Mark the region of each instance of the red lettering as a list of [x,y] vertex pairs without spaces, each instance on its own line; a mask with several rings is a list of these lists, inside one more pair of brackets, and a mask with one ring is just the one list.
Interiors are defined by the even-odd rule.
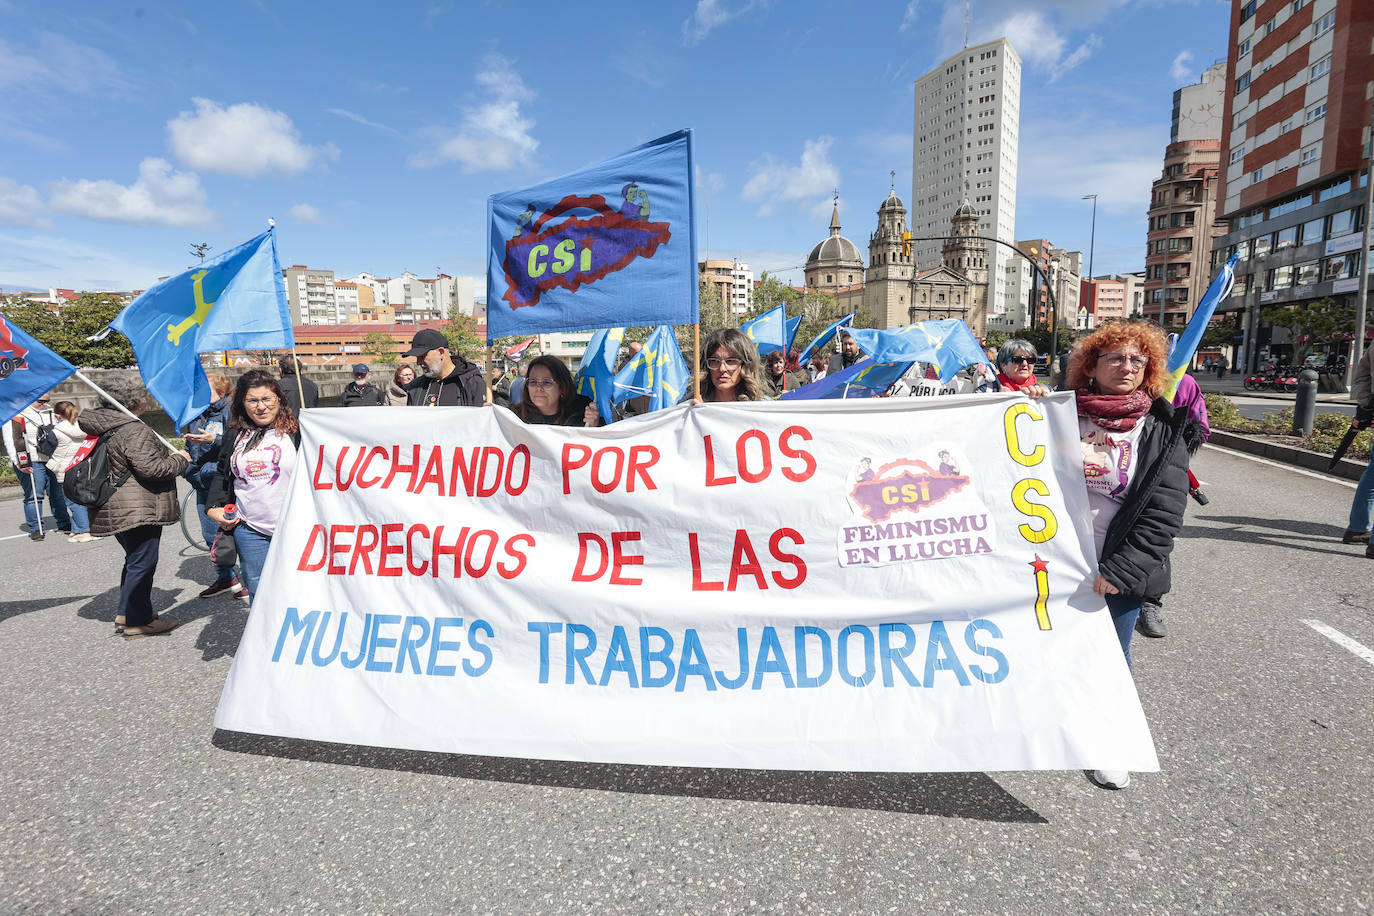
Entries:
[[731,560],[731,567],[727,587],[727,591],[735,591],[740,577],[744,575],[752,575],[760,589],[767,589],[767,583],[762,568],[747,532],[743,529],[737,529]]
[[444,482],[442,474],[442,450],[436,446],[431,448],[428,460],[421,478],[411,487],[411,492],[418,493],[424,489],[427,484],[433,483],[437,485],[436,496],[445,496]]
[[368,481],[364,481],[363,476],[367,471],[373,458],[379,453],[385,458],[387,454],[386,449],[380,446],[375,446],[368,450],[366,456],[357,472],[356,477],[354,482],[357,487],[365,489],[376,485],[382,478],[379,476]]
[[503,578],[508,580],[516,578],[524,569],[527,563],[527,555],[520,549],[522,545],[527,548],[535,546],[535,540],[533,536],[528,534],[521,534],[513,537],[506,543],[505,550],[508,556],[516,562],[510,566],[503,564],[497,564],[497,572]]
[[[383,489],[390,489],[394,478],[402,472],[409,473],[413,485],[415,473],[419,471],[421,446],[416,442],[412,447],[412,460],[408,465],[401,462],[399,446],[392,446],[391,468],[383,485]],[[410,490],[410,484],[405,488]],[[385,554],[385,545],[382,550]]]
[[351,548],[352,544],[341,536],[351,534],[356,527],[352,525],[331,525],[329,533],[330,544],[327,549],[328,561],[327,574],[333,576],[341,576],[347,573],[343,565],[335,563],[335,556],[341,552],[346,554]]
[[365,454],[365,450],[359,450],[353,464],[353,468],[346,478],[343,473],[343,462],[348,452],[352,446],[342,446],[336,459],[335,474],[335,485],[340,492],[345,491],[350,487]]
[[330,490],[334,489],[333,483],[328,481],[321,481],[320,474],[325,465],[324,456],[324,446],[320,445],[318,449],[318,458],[315,467],[312,482],[313,489],[318,490]]
[[807,566],[800,556],[782,551],[782,541],[786,539],[791,540],[796,545],[804,544],[804,539],[800,533],[790,528],[782,528],[775,531],[769,541],[769,551],[775,560],[793,566],[796,574],[790,578],[777,571],[773,571],[771,575],[776,584],[785,589],[795,589],[805,581],[807,573]]
[[648,472],[660,460],[660,454],[657,448],[651,445],[635,445],[630,448],[627,472],[627,492],[634,492],[636,476],[642,481],[645,489],[653,490],[657,488]]
[[[594,581],[599,578],[605,573],[610,561],[608,546],[605,540],[595,534],[587,532],[578,532],[579,555],[571,581],[578,582],[587,582]],[[594,573],[587,573],[588,546],[594,543],[597,547],[599,554],[599,565]]]
[[317,524],[311,527],[309,538],[298,562],[298,571],[312,572],[321,569],[325,564],[328,554],[322,551],[319,561],[310,561],[309,557],[317,542],[324,535],[326,550],[328,541],[324,526]]
[[[528,447],[521,443],[513,450],[507,463],[505,482],[505,488],[508,495],[518,496],[525,490],[528,485],[530,477],[531,455]],[[513,480],[517,456],[523,456],[522,467],[522,474],[518,487]]]
[[431,572],[434,577],[439,576],[439,559],[444,556],[451,556],[453,560],[453,578],[457,579],[462,577],[461,555],[469,530],[469,526],[464,526],[460,529],[456,543],[451,546],[445,546],[441,540],[444,529],[442,525],[435,529],[433,537]]
[[[464,558],[467,572],[471,577],[478,578],[484,576],[492,564],[498,539],[494,531],[487,529],[483,529],[472,533],[468,540]],[[486,538],[488,543],[480,566],[474,566],[474,555],[478,549],[477,546],[479,538]]]
[[614,560],[609,583],[619,585],[639,585],[643,583],[643,578],[626,578],[621,575],[624,566],[633,565],[642,565],[644,561],[643,555],[624,553],[624,543],[632,541],[639,541],[641,537],[641,532],[612,532],[611,537],[611,542],[613,546]]
[[[480,473],[475,495],[482,497],[493,496],[500,487],[504,462],[504,454],[499,448],[488,446],[481,449]],[[487,472],[493,457],[495,461],[493,478],[490,484],[486,483],[488,476]]]
[[450,482],[449,492],[456,495],[458,491],[457,479],[461,473],[464,484],[464,491],[470,498],[473,494],[480,449],[474,449],[468,461],[464,464],[465,447],[458,446],[454,448],[453,463]]
[[799,426],[791,426],[784,430],[779,439],[779,449],[787,458],[801,458],[803,463],[803,470],[797,471],[790,468],[783,468],[782,473],[788,479],[795,482],[802,482],[812,477],[817,468],[817,462],[808,450],[793,447],[789,444],[791,439],[795,437],[807,442],[812,441],[812,436],[806,428]]
[[692,586],[692,591],[720,591],[724,589],[724,583],[719,581],[707,581],[702,579],[700,554],[698,542],[698,535],[692,531],[688,536],[693,581]]
[[[381,547],[377,570],[377,575],[385,577],[400,577],[404,571],[398,566],[388,565],[389,558],[404,554],[404,545],[391,543],[392,536],[401,533],[405,526],[399,523],[381,525]],[[418,465],[418,444],[416,450],[416,461],[414,465]]]
[[378,543],[378,531],[375,525],[358,525],[357,532],[357,539],[355,543],[348,571],[349,576],[354,575],[357,566],[361,559],[366,575],[372,575],[371,551],[375,549]]
[[[573,443],[565,443],[562,452],[562,466],[563,494],[568,496],[571,492],[570,481],[571,471],[579,469],[585,466],[591,458],[593,449],[584,445]],[[577,455],[576,459],[570,460],[573,455]]]
[[709,487],[727,485],[736,483],[737,479],[734,475],[717,477],[715,469],[715,456],[711,435],[704,435],[703,440],[705,451],[705,485]]
[[[617,486],[620,481],[624,466],[625,455],[621,449],[614,447],[598,449],[593,460],[591,479],[594,488],[597,492],[605,494],[610,492]],[[614,466],[613,475],[608,479],[603,479],[602,471],[603,467],[603,460],[609,453],[614,459]]]
[[413,559],[416,554],[414,538],[418,532],[428,539],[429,531],[427,526],[417,522],[408,529],[406,540],[406,569],[412,576],[423,576],[428,570],[428,561],[421,561],[418,566],[414,564]]
[[[754,483],[760,482],[768,477],[772,468],[771,450],[770,443],[767,437],[761,430],[753,429],[745,432],[736,442],[737,462],[737,467],[740,478],[747,482]],[[748,465],[747,443],[756,440],[759,444],[761,459],[761,468],[757,471],[750,471]]]

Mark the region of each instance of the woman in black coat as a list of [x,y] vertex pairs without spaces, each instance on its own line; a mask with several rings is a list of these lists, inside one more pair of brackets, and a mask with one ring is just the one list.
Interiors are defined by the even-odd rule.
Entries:
[[567,366],[556,357],[545,355],[537,358],[530,363],[519,401],[513,408],[525,423],[557,425],[577,427],[601,425],[601,419],[594,403],[588,398],[576,392],[574,380]]

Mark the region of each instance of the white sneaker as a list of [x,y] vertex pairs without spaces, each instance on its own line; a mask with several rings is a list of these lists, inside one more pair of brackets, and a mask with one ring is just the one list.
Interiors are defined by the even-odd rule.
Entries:
[[1129,771],[1105,770],[1094,770],[1089,773],[1089,777],[1098,787],[1114,790],[1123,789],[1130,785],[1130,775]]

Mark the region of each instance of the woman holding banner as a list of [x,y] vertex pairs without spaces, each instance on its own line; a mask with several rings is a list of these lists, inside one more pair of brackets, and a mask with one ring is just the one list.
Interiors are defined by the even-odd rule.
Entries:
[[561,359],[549,355],[543,355],[533,360],[529,365],[520,398],[514,409],[525,424],[541,424],[577,427],[602,425],[596,405],[587,397],[578,393],[570,371]]
[[762,399],[764,388],[761,378],[759,355],[753,342],[737,328],[723,328],[710,333],[702,347],[699,369],[701,373],[701,401],[706,402],[757,401]]
[[[230,404],[229,433],[225,434],[214,479],[210,486],[207,515],[223,529],[233,533],[250,602],[254,599],[271,540],[287,497],[300,439],[299,426],[277,378],[264,370],[253,369],[238,379]],[[226,517],[228,506],[235,506],[235,511]]]
[[1034,371],[1037,354],[1035,346],[1026,339],[1014,338],[1005,342],[997,352],[995,361],[998,370],[996,391],[1019,391],[1038,384]]
[[[1093,590],[1104,597],[1129,667],[1129,642],[1145,596],[1164,595],[1170,588],[1168,558],[1182,523],[1189,490],[1187,440],[1201,434],[1185,410],[1175,411],[1169,401],[1159,396],[1167,384],[1167,340],[1158,326],[1144,321],[1112,322],[1079,342],[1070,359],[1067,382],[1077,395],[1081,446],[1099,568]],[[1121,789],[1130,783],[1129,772],[1095,770],[1090,777],[1102,788]]]

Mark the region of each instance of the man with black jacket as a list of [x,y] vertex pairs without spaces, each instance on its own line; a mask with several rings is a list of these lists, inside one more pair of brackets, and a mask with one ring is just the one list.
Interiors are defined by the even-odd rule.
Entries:
[[[318,407],[318,386],[299,372],[300,364],[292,353],[278,359],[281,377],[281,386],[286,396],[287,404],[298,418],[302,409],[312,409]],[[302,402],[302,392],[305,396]]]
[[378,406],[383,403],[383,392],[370,382],[370,368],[365,364],[354,364],[352,368],[352,381],[344,388],[339,397],[338,402],[338,407]]
[[865,356],[850,334],[842,330],[839,333],[839,351],[831,357],[827,374],[834,374],[852,366]]
[[446,337],[438,330],[424,329],[414,335],[411,348],[402,355],[407,358],[415,358],[425,378],[417,381],[409,391],[407,406],[480,406],[486,403],[486,386],[479,367],[451,351]]

